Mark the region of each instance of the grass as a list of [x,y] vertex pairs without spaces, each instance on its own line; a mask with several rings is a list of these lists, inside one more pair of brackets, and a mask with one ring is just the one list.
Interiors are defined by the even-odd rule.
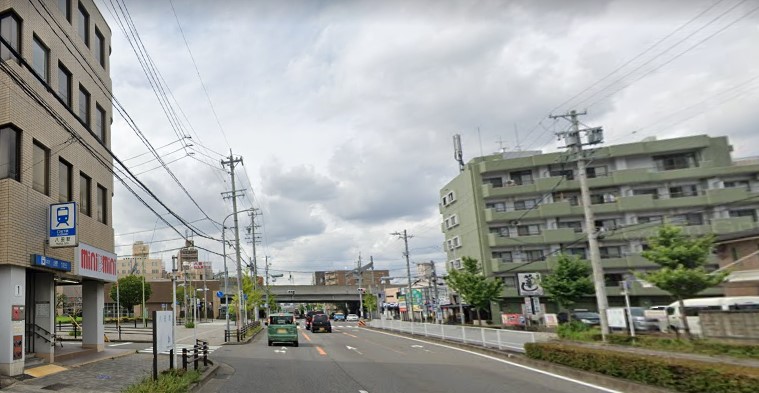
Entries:
[[200,380],[200,372],[192,370],[186,371],[178,368],[173,370],[167,370],[160,373],[158,379],[154,381],[151,377],[146,378],[139,383],[131,386],[122,391],[124,393],[179,393],[187,392],[192,384]]
[[[56,323],[71,323],[72,319],[70,316],[66,315],[64,316],[56,316]],[[82,319],[82,317],[75,317],[74,319],[77,323],[81,323]]]

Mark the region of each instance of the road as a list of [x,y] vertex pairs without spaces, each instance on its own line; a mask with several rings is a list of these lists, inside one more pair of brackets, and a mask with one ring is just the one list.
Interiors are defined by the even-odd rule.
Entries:
[[288,393],[305,392],[334,393],[457,392],[505,392],[558,393],[613,392],[609,390],[526,368],[504,360],[459,349],[399,336],[390,333],[359,328],[353,323],[333,323],[333,333],[314,333],[300,329],[300,347],[280,346],[268,347],[265,331],[248,345],[224,346],[216,350],[210,358],[223,364],[216,378],[210,380],[200,391],[206,393],[239,392],[250,391]]

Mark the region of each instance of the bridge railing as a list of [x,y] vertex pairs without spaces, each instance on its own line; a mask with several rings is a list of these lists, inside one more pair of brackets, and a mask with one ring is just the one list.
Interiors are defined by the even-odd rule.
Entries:
[[550,335],[538,333],[479,327],[410,322],[397,320],[375,319],[367,322],[370,327],[410,334],[436,338],[444,340],[502,350],[508,350],[520,352],[524,352],[524,344],[529,343],[550,340]]

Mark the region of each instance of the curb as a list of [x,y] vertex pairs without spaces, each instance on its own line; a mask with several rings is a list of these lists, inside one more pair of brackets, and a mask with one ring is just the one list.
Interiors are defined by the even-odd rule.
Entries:
[[107,357],[96,359],[95,359],[74,365],[68,367],[73,368],[77,368],[86,365],[103,361],[108,360],[113,360],[119,358],[138,354],[135,352],[126,352],[124,353],[115,355]]
[[449,346],[473,351],[497,357],[525,366],[536,368],[566,377],[576,379],[585,382],[596,384],[600,386],[625,392],[648,393],[671,393],[674,391],[654,386],[647,385],[623,379],[577,369],[549,362],[531,359],[520,353],[513,351],[482,347],[453,341],[443,340],[434,337],[430,337],[398,332],[393,330],[389,330],[369,327],[363,327],[370,330],[385,331],[402,336],[442,344]]
[[207,381],[214,377],[220,367],[220,365],[213,362],[210,366],[204,371],[199,380],[192,385],[188,390],[188,392],[195,392],[199,390],[203,386],[204,386]]

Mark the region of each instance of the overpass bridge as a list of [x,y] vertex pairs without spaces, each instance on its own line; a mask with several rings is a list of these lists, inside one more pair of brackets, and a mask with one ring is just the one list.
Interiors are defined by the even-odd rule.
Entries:
[[[359,301],[359,295],[358,286],[334,286],[300,285],[276,285],[270,287],[270,293],[275,295],[275,299],[277,303],[307,303],[332,302]],[[366,292],[364,296],[370,295]]]

